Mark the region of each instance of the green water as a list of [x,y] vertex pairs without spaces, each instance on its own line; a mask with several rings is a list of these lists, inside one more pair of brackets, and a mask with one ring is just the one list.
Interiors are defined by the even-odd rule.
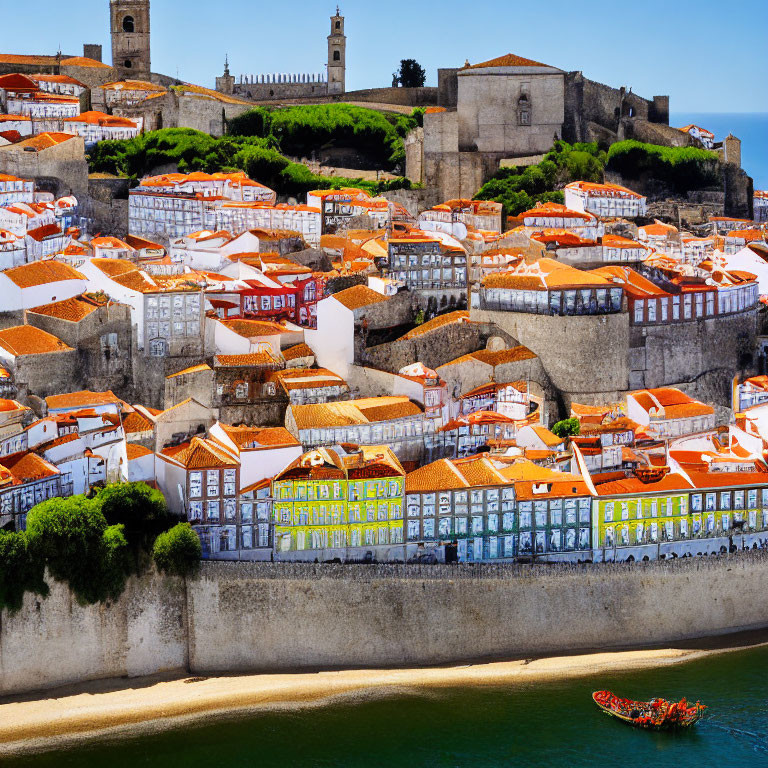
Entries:
[[[0,761],[3,768],[137,768],[146,766],[167,768],[316,767],[365,768],[403,766],[490,768],[497,766],[604,766],[705,767],[768,766],[768,647],[718,656],[661,670],[610,674],[560,683],[507,687],[403,693],[385,698],[359,698],[319,708],[269,712],[234,721],[218,721],[191,728],[124,741],[103,742],[74,750]],[[600,713],[590,700],[591,691],[604,688],[635,698],[687,696],[711,705],[710,713],[695,729],[680,733],[648,733],[631,728]]]

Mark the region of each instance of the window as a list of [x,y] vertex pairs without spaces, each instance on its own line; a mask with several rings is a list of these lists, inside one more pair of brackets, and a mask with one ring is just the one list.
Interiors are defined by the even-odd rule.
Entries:
[[126,16],[123,20],[122,25],[123,31],[127,33],[135,33],[135,24],[133,16]]
[[150,343],[150,356],[155,357],[166,357],[166,343],[164,339],[153,339]]
[[248,391],[249,387],[247,382],[237,382],[235,389],[235,395],[236,399],[248,399]]
[[207,473],[207,493],[208,497],[219,497],[219,470],[209,470]]
[[125,60],[124,63],[124,68],[128,69],[132,68],[132,62],[129,60]]
[[337,62],[342,60],[341,59],[341,54],[339,50],[334,50],[333,55],[333,61]]
[[644,312],[645,302],[642,300],[637,300],[634,305],[634,319],[635,323],[642,323],[644,318]]

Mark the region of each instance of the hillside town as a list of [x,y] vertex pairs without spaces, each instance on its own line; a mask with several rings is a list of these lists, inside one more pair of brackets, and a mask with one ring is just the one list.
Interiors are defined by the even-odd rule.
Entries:
[[[25,532],[30,511],[49,499],[91,495],[108,486],[138,482],[161,491],[170,513],[197,533],[204,560],[346,563],[612,562],[707,556],[768,545],[768,191],[755,190],[741,163],[740,139],[695,126],[671,127],[667,96],[644,100],[629,91],[602,88],[618,105],[603,119],[587,98],[584,77],[511,54],[443,71],[432,103],[423,105],[423,122],[404,137],[403,187],[378,192],[351,181],[295,195],[225,164],[211,172],[164,163],[131,177],[88,166],[108,142],[138,140],[164,129],[195,129],[220,138],[231,121],[263,102],[278,110],[277,100],[365,104],[346,89],[344,16],[332,15],[328,71],[321,75],[231,76],[228,66],[213,90],[153,74],[149,57],[149,2],[111,0],[113,65],[102,63],[100,46],[86,45],[83,56],[0,56],[0,528]],[[536,200],[524,211],[478,194],[503,169],[554,166],[551,153],[621,141],[708,151],[721,183],[699,191],[659,191],[613,169],[558,183],[558,199]],[[501,106],[502,116],[488,114],[483,101]]]

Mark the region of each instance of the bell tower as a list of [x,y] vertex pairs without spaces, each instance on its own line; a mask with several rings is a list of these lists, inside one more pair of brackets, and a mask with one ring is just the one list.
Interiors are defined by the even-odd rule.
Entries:
[[113,66],[120,80],[128,79],[149,81],[151,73],[150,30],[150,0],[110,0],[112,49]]
[[346,38],[344,29],[345,18],[340,15],[340,10],[337,5],[336,15],[331,17],[331,33],[328,37],[328,94],[343,94],[346,90],[345,84],[346,70]]

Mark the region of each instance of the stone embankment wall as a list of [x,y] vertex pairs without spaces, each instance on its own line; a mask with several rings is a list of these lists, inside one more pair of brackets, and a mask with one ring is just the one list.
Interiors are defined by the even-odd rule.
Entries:
[[420,665],[668,643],[704,636],[768,626],[768,608],[763,585],[768,577],[768,554],[750,553],[730,556],[645,563],[578,566],[342,566],[205,563],[199,577],[184,582],[151,575],[134,581],[116,604],[84,608],[77,605],[64,587],[56,585],[46,601],[28,596],[22,611],[13,616],[3,612],[0,627],[0,695],[47,688],[68,682],[187,669],[191,674]]

